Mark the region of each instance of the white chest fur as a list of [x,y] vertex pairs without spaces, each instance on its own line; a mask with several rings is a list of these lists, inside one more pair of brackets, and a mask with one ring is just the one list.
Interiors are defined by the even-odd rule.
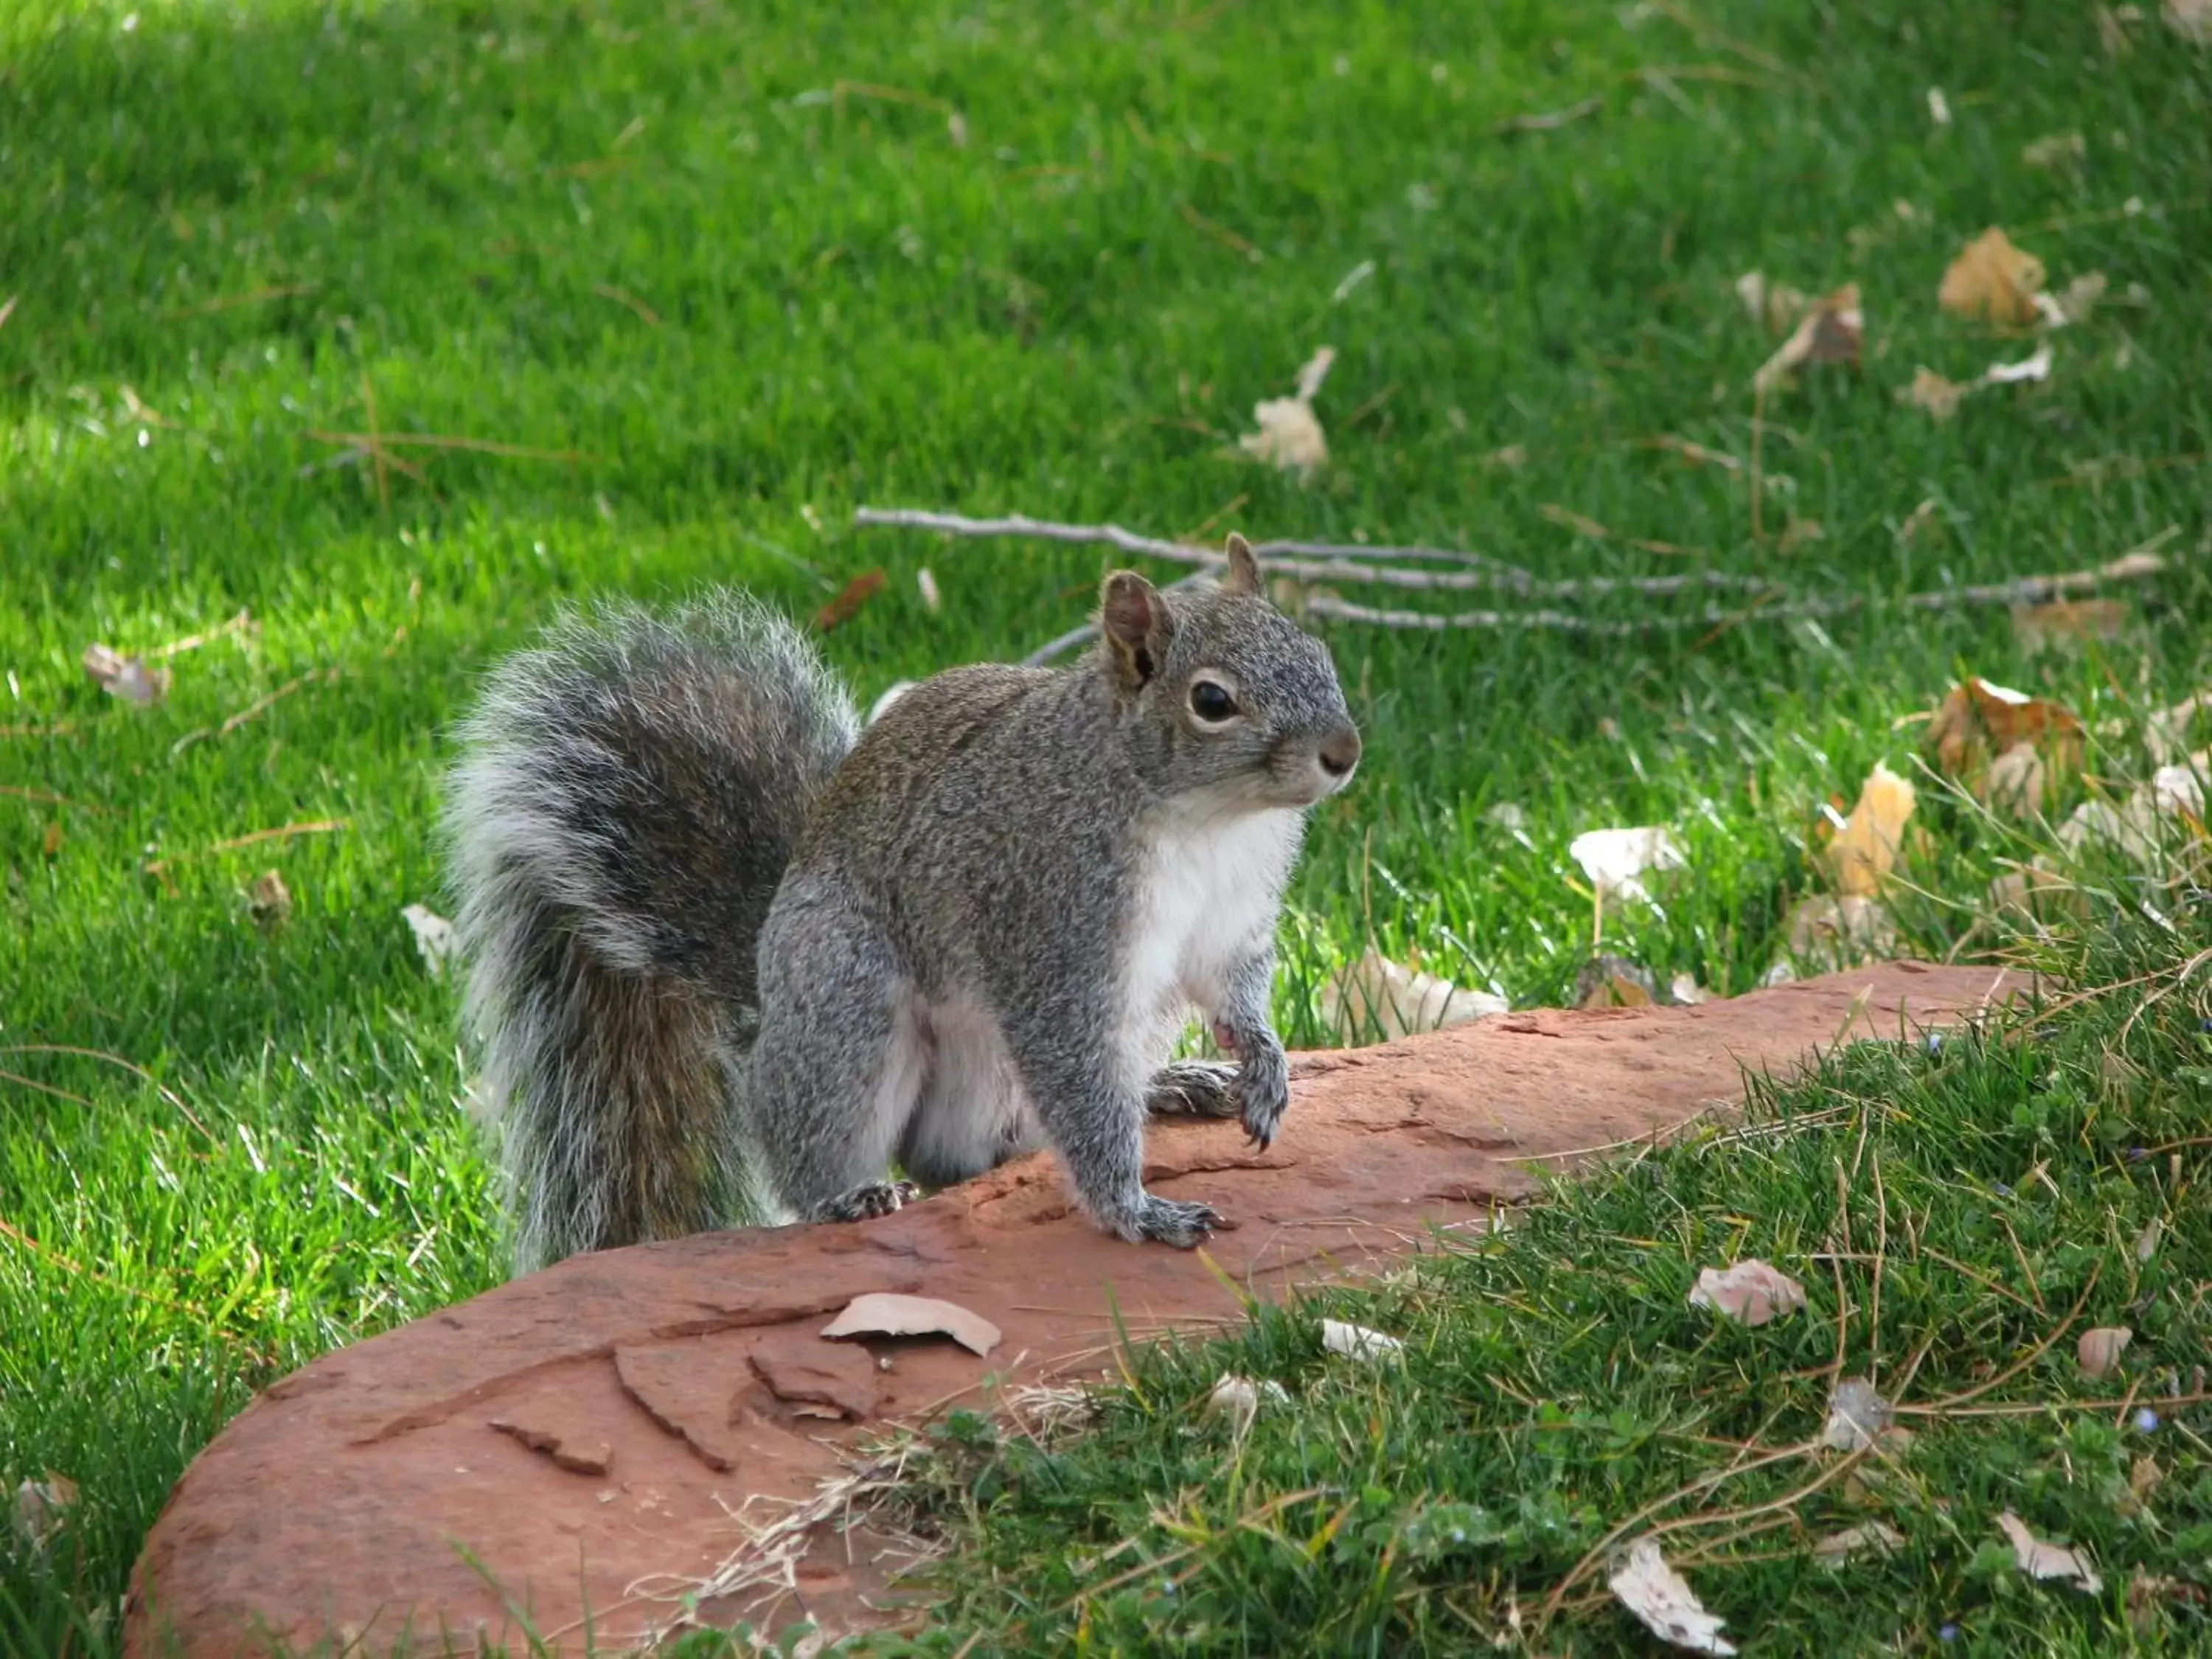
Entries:
[[1180,807],[1165,811],[1148,826],[1135,925],[1128,938],[1124,981],[1133,1060],[1148,1070],[1164,1061],[1193,1004],[1208,1012],[1218,1006],[1233,968],[1272,935],[1285,887],[1300,846],[1304,813],[1280,810],[1231,814]]

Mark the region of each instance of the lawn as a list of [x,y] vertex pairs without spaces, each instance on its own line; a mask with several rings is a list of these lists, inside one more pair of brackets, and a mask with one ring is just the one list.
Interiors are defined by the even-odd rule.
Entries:
[[[1915,774],[1923,714],[1966,672],[2054,698],[2087,725],[2087,775],[2059,777],[2052,816],[2143,773],[2142,718],[2209,679],[2205,457],[2212,376],[2212,53],[2166,27],[2048,3],[2001,10],[1650,4],[1028,6],[14,0],[0,37],[0,1477],[73,1479],[81,1494],[47,1548],[0,1539],[0,1647],[93,1653],[168,1484],[254,1389],[313,1356],[493,1284],[504,1260],[484,1149],[467,1116],[452,988],[425,971],[402,908],[445,905],[431,834],[447,731],[483,668],[570,598],[744,582],[805,617],[872,569],[886,584],[823,641],[862,699],[939,666],[1024,653],[1082,619],[1103,550],[854,528],[859,504],[1480,551],[1556,580],[1722,573],[1786,592],[1571,597],[1553,608],[1639,632],[1324,623],[1368,744],[1359,784],[1319,817],[1285,925],[1277,1018],[1291,1042],[1326,1041],[1313,991],[1367,945],[1526,1005],[1568,1000],[1592,927],[1570,839],[1597,826],[1669,824],[1687,861],[1657,906],[1608,913],[1606,947],[1729,995],[1759,983],[1821,873],[1821,809],[1883,761],[1923,784],[1894,911],[1912,949],[1988,954],[1987,882],[2036,842]],[[1401,1384],[1322,1371],[1305,1323],[1265,1319],[1236,1355],[1172,1356],[1073,1449],[952,1449],[927,1514],[981,1560],[944,1645],[1281,1653],[1302,1630],[1346,1652],[1484,1649],[1710,1441],[1816,1430],[1834,1295],[1779,1342],[1700,1328],[1685,1371],[1623,1380],[1632,1356],[1689,1342],[1680,1299],[1697,1267],[1740,1249],[1787,1258],[1824,1295],[1838,1164],[1874,1146],[1940,1249],[2002,1289],[1902,1279],[1850,1337],[1894,1372],[1926,1340],[1926,1398],[2013,1366],[2085,1295],[2081,1323],[2135,1324],[2142,1378],[2203,1352],[2201,1150],[2128,1165],[2124,1149],[2188,1139],[2205,1076],[2192,981],[2124,1033],[2125,997],[2083,1002],[2026,1044],[1851,1059],[1815,1087],[1869,1103],[1819,1130],[1652,1159],[1362,1312],[1410,1343]],[[2120,1516],[2106,1477],[2141,1450],[2119,1418],[2061,1408],[1931,1433],[1906,1550],[1862,1580],[1817,1580],[1793,1534],[1712,1598],[1765,1652],[1961,1638],[1996,1652],[2038,1620],[2091,1653],[2126,1638],[2119,1569],[2201,1573],[2212,1497],[2197,1428],[2166,1431],[2164,1496]],[[1948,422],[1898,399],[1920,366],[1962,382],[2037,345],[1937,307],[1946,265],[1994,224],[2067,281],[2106,273],[2095,313],[2052,333],[2047,379],[1975,392]],[[1905,596],[2094,566],[2150,544],[2167,561],[2108,642],[2034,653],[2002,605],[1905,605]],[[2039,945],[2079,978],[2177,973],[2207,940],[2202,912],[2106,872],[2082,943]],[[1778,344],[1735,292],[1749,269],[1812,293],[1860,285],[1864,351],[1754,403],[1751,377]],[[1306,483],[1243,455],[1236,441],[1324,343],[1329,464]],[[2104,1597],[2021,1581],[1978,1553],[2005,1504],[2111,1567]],[[1233,1459],[1189,1409],[1228,1364],[1298,1385]],[[80,661],[93,644],[165,655],[168,693],[149,708],[104,693]],[[1547,1639],[1590,1653],[1640,1647],[1584,1576]],[[2002,1401],[2058,1398],[2070,1334]],[[2201,1615],[2161,1602],[2145,1643],[2202,1641]],[[1346,599],[1451,611],[1459,598],[1334,586]],[[1332,1489],[1254,1529],[1236,1518],[1304,1485]],[[2147,1266],[2125,1248],[2157,1214],[2176,1243]],[[1072,1530],[1103,1560],[1036,1568]],[[1417,1520],[1455,1503],[1467,1546]],[[1815,1622],[1758,1632],[1782,1598]]]

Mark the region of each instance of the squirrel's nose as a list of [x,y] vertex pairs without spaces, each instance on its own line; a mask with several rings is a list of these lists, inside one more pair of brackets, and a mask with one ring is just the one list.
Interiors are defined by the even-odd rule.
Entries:
[[1319,746],[1318,757],[1322,769],[1333,778],[1340,780],[1349,775],[1359,759],[1362,750],[1361,739],[1356,729],[1347,726],[1327,738]]

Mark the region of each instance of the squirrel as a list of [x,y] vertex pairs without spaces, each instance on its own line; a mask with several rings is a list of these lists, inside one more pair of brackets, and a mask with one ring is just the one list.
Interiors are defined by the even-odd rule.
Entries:
[[[1267,601],[1249,544],[1232,533],[1219,582],[1164,592],[1127,569],[1103,580],[1096,647],[1069,668],[966,665],[910,688],[862,732],[848,696],[799,628],[747,595],[720,591],[661,617],[621,601],[557,619],[541,642],[497,665],[459,731],[442,815],[465,987],[463,1017],[480,1046],[479,1097],[500,1123],[519,1273],[577,1253],[738,1224],[866,1218],[1048,1144],[1088,1215],[1122,1239],[1195,1246],[1223,1219],[1206,1205],[1152,1195],[1142,1184],[1142,1133],[1148,1113],[1237,1116],[1255,1145],[1270,1145],[1288,1103],[1288,1065],[1269,1017],[1275,927],[1309,808],[1349,783],[1362,749],[1328,648]],[[1194,1004],[1235,1063],[1168,1058]]]

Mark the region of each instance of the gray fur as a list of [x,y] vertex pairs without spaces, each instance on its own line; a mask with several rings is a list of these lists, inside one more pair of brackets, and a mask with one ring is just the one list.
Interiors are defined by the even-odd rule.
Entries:
[[[1085,1208],[1121,1237],[1196,1243],[1218,1217],[1143,1190],[1141,1131],[1148,1108],[1236,1114],[1264,1145],[1288,1103],[1285,1060],[1267,1018],[1274,923],[1304,808],[1347,780],[1358,748],[1327,651],[1260,599],[1248,554],[1223,588],[1164,595],[1127,572],[1109,580],[1103,640],[1088,663],[1060,672],[982,665],[945,672],[909,690],[854,743],[851,708],[798,631],[746,600],[715,600],[659,623],[627,608],[569,623],[497,672],[463,737],[447,810],[473,1024],[483,1035],[486,1091],[507,1109],[507,1157],[519,1204],[518,1264],[747,1218],[843,1218],[897,1206],[891,1163],[929,1186],[953,1183],[1040,1143],[1054,1146]],[[1242,1061],[1232,1085],[1217,1067],[1161,1067],[1191,1002]],[[1194,675],[1234,689],[1233,717],[1202,720],[1190,701]]]

